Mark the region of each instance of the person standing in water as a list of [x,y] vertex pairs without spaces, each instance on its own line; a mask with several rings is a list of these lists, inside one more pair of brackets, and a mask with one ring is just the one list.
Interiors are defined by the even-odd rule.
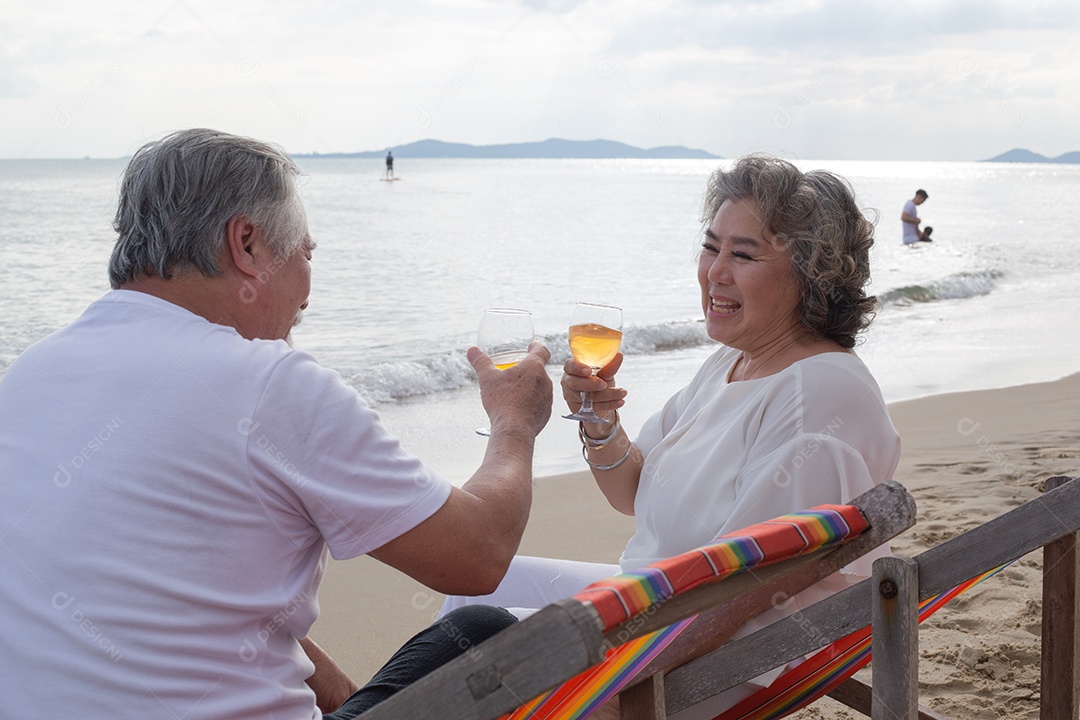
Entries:
[[386,177],[391,180],[394,176],[393,167],[394,159],[391,151],[388,151],[386,158]]
[[916,190],[915,197],[906,202],[903,208],[901,217],[903,230],[903,244],[908,245],[923,241],[930,242],[929,232],[921,231],[919,227],[921,221],[918,216],[917,207],[928,199],[928,194],[924,189]]

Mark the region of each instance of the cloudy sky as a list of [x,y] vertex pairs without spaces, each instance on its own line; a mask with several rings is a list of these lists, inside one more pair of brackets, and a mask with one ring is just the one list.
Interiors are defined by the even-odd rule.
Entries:
[[1080,4],[1074,0],[995,2],[991,0],[782,0],[767,2],[704,0],[465,0],[376,2],[365,0],[143,0],[4,0],[0,16],[0,157],[119,157],[171,129],[205,125],[280,143],[292,153],[372,150],[427,138],[481,144],[544,140],[608,138],[643,147],[678,144],[729,157],[760,149],[802,159],[979,160],[1019,146],[1050,156],[1080,149]]

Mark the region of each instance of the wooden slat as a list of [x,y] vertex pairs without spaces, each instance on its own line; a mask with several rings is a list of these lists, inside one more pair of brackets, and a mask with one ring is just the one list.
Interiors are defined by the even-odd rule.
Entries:
[[[1078,555],[1077,551],[1078,533],[1071,533],[1045,546],[1043,556],[1042,647],[1040,713],[1041,720],[1075,720],[1080,712],[1080,699],[1077,694],[1080,687],[1080,670],[1077,623],[1078,617],[1078,592],[1077,583]],[[1049,491],[1074,479],[1058,476],[1048,480],[1046,486]]]
[[872,611],[874,673],[871,720],[918,720],[918,564],[910,558],[898,557],[885,557],[874,562],[872,581],[873,594]]
[[832,690],[827,693],[828,696],[867,717],[871,714],[873,692],[871,687],[853,676]]
[[694,622],[693,629],[678,636],[639,673],[641,678],[682,665],[722,645],[735,630],[760,613],[774,606],[778,599],[792,596],[833,573],[912,526],[915,522],[916,510],[914,500],[900,484],[891,481],[882,484],[851,502],[861,509],[871,523],[871,528],[860,536],[838,548],[828,551],[813,564],[792,566],[792,572],[774,576],[758,571],[718,583],[740,591],[740,595],[701,614]]
[[665,720],[667,716],[665,710],[664,700],[663,677],[660,673],[620,694],[620,720]]
[[557,684],[602,660],[603,643],[596,611],[575,600],[567,599],[546,607],[521,623],[514,625],[427,676],[359,716],[365,720],[442,720],[449,717],[458,720],[483,720],[499,717]]
[[969,579],[998,566],[1014,560],[1066,535],[1080,529],[1080,483],[1073,482],[1061,486],[971,530],[924,552],[917,557],[920,568],[920,600],[944,592]]
[[[852,676],[827,694],[833,699],[866,716],[870,717],[873,692],[870,686]],[[918,706],[918,720],[950,720],[950,719],[924,706]]]
[[[729,643],[708,655],[670,672],[665,679],[666,705],[671,714],[800,656],[805,655],[870,623],[868,596],[871,584],[867,580],[753,634]],[[936,595],[988,570],[1018,558],[1064,536],[1080,529],[1080,483],[1072,482],[1052,490],[994,519],[921,554],[916,558],[920,567],[920,600]]]

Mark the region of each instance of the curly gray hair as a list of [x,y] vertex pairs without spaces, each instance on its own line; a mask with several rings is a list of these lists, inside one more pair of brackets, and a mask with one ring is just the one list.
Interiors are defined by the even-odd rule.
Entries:
[[870,278],[869,251],[874,241],[874,226],[859,209],[852,189],[846,180],[830,172],[818,170],[803,173],[791,163],[775,157],[754,155],[741,158],[730,170],[718,169],[709,180],[701,221],[708,226],[725,200],[751,198],[759,205],[764,225],[787,250],[793,271],[801,291],[800,323],[816,336],[832,339],[847,349],[854,347],[857,335],[868,327],[873,318],[877,298],[866,295],[865,288]]
[[209,277],[222,274],[218,262],[229,220],[245,213],[264,231],[276,256],[283,258],[300,246],[306,236],[306,218],[296,185],[299,170],[282,148],[255,140],[208,129],[190,129],[173,133],[138,150],[129,163],[122,178],[118,206],[113,226],[118,235],[109,263],[110,285],[115,289],[139,277],[154,276],[169,279],[173,274],[195,270]]

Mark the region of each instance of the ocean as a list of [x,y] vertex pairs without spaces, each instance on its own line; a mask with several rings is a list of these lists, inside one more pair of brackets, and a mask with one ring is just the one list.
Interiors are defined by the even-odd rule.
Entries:
[[[317,241],[310,306],[292,342],[342,374],[408,447],[460,485],[483,457],[485,440],[473,431],[486,423],[465,351],[473,342],[483,307],[521,307],[533,311],[538,335],[552,350],[551,374],[556,383],[567,354],[566,329],[575,301],[615,304],[624,309],[624,364],[619,381],[631,392],[622,418],[631,433],[690,377],[716,346],[703,333],[694,258],[701,238],[700,207],[709,172],[728,160],[511,160],[397,159],[398,182],[381,182],[382,160],[309,158],[300,160],[310,230]],[[872,290],[882,302],[875,322],[857,348],[890,402],[947,392],[1052,380],[1080,370],[1080,229],[1077,224],[1080,165],[806,160],[799,167],[831,169],[850,180],[863,207],[880,218],[872,256]],[[68,323],[108,289],[106,265],[114,237],[111,224],[123,160],[0,160],[0,315],[0,374],[28,345]],[[538,439],[535,472],[541,476],[582,468],[575,424],[557,416],[565,410],[559,397],[551,421]],[[901,246],[901,206],[920,186],[930,193],[919,214],[934,230],[935,243]]]

